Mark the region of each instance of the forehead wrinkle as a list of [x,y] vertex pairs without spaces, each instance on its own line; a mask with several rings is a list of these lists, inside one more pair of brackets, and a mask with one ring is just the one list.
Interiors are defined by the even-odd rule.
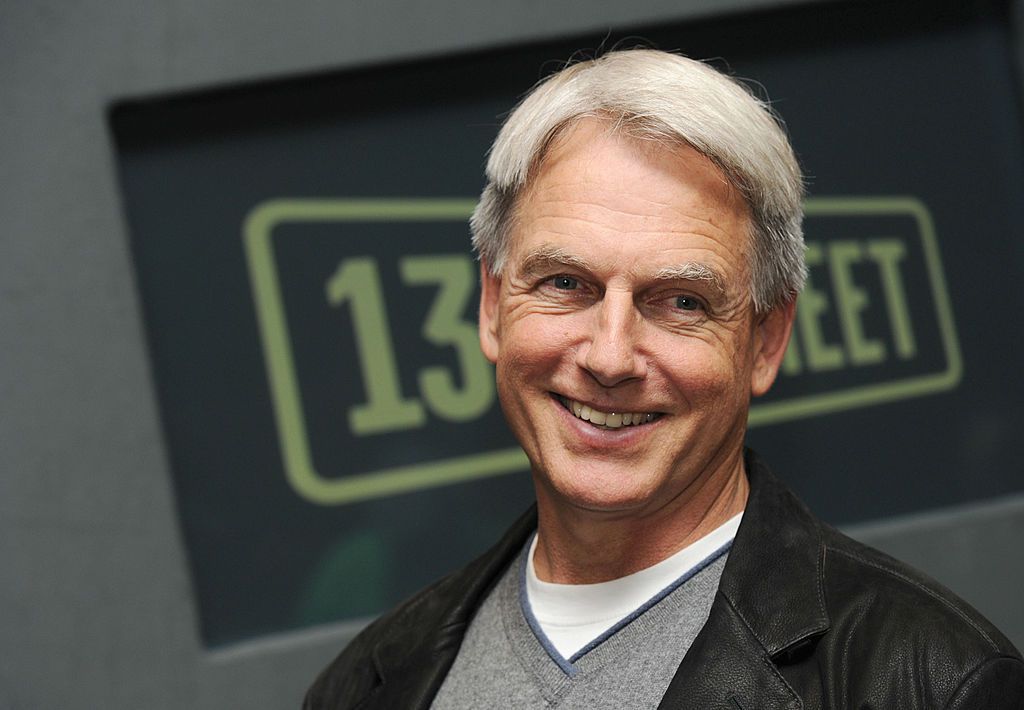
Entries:
[[[714,209],[699,202],[684,207],[646,197],[635,205],[611,205],[597,197],[583,198],[574,196],[570,212],[563,212],[565,200],[559,197],[538,197],[532,202],[533,214],[529,215],[529,221],[536,223],[571,223],[560,228],[548,227],[548,231],[572,234],[584,226],[606,231],[609,227],[603,220],[604,215],[620,215],[633,220],[633,226],[623,230],[623,234],[634,233],[662,234],[666,236],[677,235],[697,235],[725,244],[732,241],[735,234],[730,224],[722,224],[721,218],[714,213]],[[543,208],[549,203],[556,206],[555,213],[546,213]],[[738,237],[745,241],[746,229]]]

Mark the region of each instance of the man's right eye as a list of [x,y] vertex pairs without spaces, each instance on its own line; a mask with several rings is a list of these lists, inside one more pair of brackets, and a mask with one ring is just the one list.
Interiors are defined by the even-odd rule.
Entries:
[[556,289],[563,290],[575,290],[579,285],[577,280],[569,276],[559,275],[551,279],[551,283]]

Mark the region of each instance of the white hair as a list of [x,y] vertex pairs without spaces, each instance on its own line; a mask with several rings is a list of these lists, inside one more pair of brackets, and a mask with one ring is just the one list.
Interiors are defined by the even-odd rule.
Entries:
[[470,221],[474,247],[491,272],[499,275],[505,264],[516,203],[530,174],[538,168],[554,138],[570,125],[586,117],[607,118],[613,130],[623,130],[631,137],[674,145],[685,142],[714,162],[745,199],[751,215],[751,293],[755,311],[764,312],[793,299],[803,286],[805,275],[802,217],[803,184],[798,164],[783,127],[766,103],[753,96],[746,86],[702,63],[677,55],[648,48],[610,52],[598,58],[573,64],[540,82],[519,104],[506,121],[492,146],[486,168],[487,183]]

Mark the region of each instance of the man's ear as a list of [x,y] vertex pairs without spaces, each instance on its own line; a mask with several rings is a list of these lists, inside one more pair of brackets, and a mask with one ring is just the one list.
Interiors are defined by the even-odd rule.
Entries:
[[495,363],[498,357],[499,351],[498,321],[499,313],[498,306],[501,287],[501,277],[492,274],[487,263],[481,260],[480,267],[481,294],[478,330],[481,350],[490,362]]
[[796,297],[788,302],[774,308],[764,315],[758,316],[754,331],[754,359],[751,377],[751,393],[755,398],[764,395],[773,384],[785,354],[793,324],[796,307]]

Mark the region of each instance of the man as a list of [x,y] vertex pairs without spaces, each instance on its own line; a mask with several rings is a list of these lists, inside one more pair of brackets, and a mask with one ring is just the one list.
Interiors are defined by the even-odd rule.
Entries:
[[739,84],[702,64],[663,52],[633,49],[570,66],[536,87],[509,118],[494,144],[487,167],[488,183],[471,223],[481,263],[480,341],[495,370],[505,417],[530,460],[537,504],[493,550],[373,623],[322,673],[306,697],[306,708],[477,708],[508,707],[623,708],[1024,708],[1024,661],[1008,641],[976,612],[925,576],[844,536],[815,519],[743,443],[750,399],[769,390],[783,357],[804,277],[800,174],[790,144],[770,112]]

